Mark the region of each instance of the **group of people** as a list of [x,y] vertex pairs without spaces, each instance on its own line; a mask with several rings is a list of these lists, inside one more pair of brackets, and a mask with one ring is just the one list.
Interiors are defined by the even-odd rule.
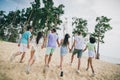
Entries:
[[60,40],[60,43],[59,40],[58,35],[56,33],[56,29],[52,29],[50,33],[46,36],[42,33],[44,32],[38,32],[37,37],[34,38],[34,36],[31,40],[31,34],[33,30],[32,27],[29,26],[27,30],[27,31],[22,34],[22,37],[18,44],[19,48],[20,46],[20,51],[19,51],[16,53],[12,54],[12,55],[10,59],[12,62],[14,58],[19,55],[22,55],[20,61],[21,64],[23,61],[23,57],[24,59],[27,49],[29,49],[31,46],[31,51],[29,60],[27,65],[27,69],[26,70],[27,74],[29,73],[32,65],[38,57],[37,54],[37,50],[40,45],[39,45],[43,37],[43,39],[44,39],[41,45],[41,47],[42,49],[46,47],[45,58],[45,66],[44,70],[48,69],[49,67],[50,61],[51,63],[52,56],[55,50],[55,49],[57,46],[60,47],[60,63],[59,67],[61,71],[60,74],[61,78],[63,75],[63,63],[64,57],[67,53],[72,52],[71,60],[70,65],[72,65],[74,58],[75,54],[77,54],[78,62],[77,73],[80,73],[80,60],[82,56],[82,53],[88,49],[88,61],[86,71],[89,69],[89,65],[91,67],[93,75],[95,74],[92,64],[92,60],[94,57],[96,53],[95,44],[94,44],[96,40],[94,39],[96,38],[90,37],[89,41],[90,40],[86,45],[85,49],[84,46],[84,40],[82,36],[81,32],[78,32],[76,36],[74,37],[74,41],[71,48],[70,49],[70,44],[69,40],[70,36],[69,34],[65,34],[64,38]]

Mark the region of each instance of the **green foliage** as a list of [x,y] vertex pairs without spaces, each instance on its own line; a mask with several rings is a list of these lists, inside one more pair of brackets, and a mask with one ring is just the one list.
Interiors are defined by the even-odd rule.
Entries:
[[73,19],[72,26],[76,26],[75,27],[73,30],[73,34],[76,34],[77,32],[81,32],[84,37],[86,36],[88,32],[88,28],[86,27],[87,25],[87,20],[81,19],[83,18],[79,18],[73,17],[75,18],[71,18]]
[[[17,26],[20,22],[20,10],[15,10],[17,11],[10,11],[7,15],[3,14],[5,16],[3,17],[4,23],[1,23],[0,28],[1,32],[0,30],[0,36],[2,40],[14,42],[16,41],[16,38],[18,34],[18,26]],[[0,22],[1,22],[1,21],[0,20]]]
[[112,20],[104,16],[100,16],[102,17],[97,17],[96,20],[97,23],[95,27],[94,32],[91,36],[94,36],[98,41],[98,36],[99,38],[99,42],[104,43],[104,40],[103,40],[105,36],[105,32],[106,32],[112,29],[112,28],[109,23],[110,20]]
[[109,23],[110,20],[112,20],[104,16],[100,16],[102,17],[97,17],[96,20],[97,23],[95,27],[94,32],[91,36],[95,37],[97,41],[97,54],[96,59],[99,59],[99,45],[100,41],[102,43],[104,43],[104,40],[103,40],[105,36],[105,33],[110,30],[112,29],[112,28]]
[[56,7],[55,5],[54,7],[54,3],[53,0],[44,0],[42,1],[44,5],[44,7],[41,7],[41,5],[40,0],[36,0],[33,2],[31,2],[31,7],[29,7],[25,9],[13,11],[11,11],[6,15],[4,11],[0,11],[0,38],[3,40],[15,42],[15,40],[17,37],[19,33],[23,33],[26,29],[28,25],[32,25],[33,29],[34,29],[33,32],[35,35],[38,31],[42,31],[41,30],[46,32],[52,28],[60,29],[56,26],[59,25],[63,22],[62,21],[60,18],[61,15],[64,14],[64,9],[63,11],[64,6],[65,5],[61,4],[60,5]]
[[48,31],[52,28],[56,28],[58,24],[59,26],[62,22],[62,20],[60,20],[60,17],[63,13],[64,15],[64,9],[63,11],[64,5],[61,4],[57,7],[54,6],[53,0],[48,0],[50,1],[44,0],[43,1],[45,8],[44,6],[41,10],[42,17],[41,15],[41,19],[40,22],[41,20],[40,27],[41,25],[46,33]]
[[[11,35],[9,35],[8,41],[16,42],[16,38],[18,37],[18,33],[17,29],[11,29]],[[10,33],[9,32],[9,34],[10,34]],[[16,34],[15,35],[15,33],[16,33]]]
[[3,25],[5,24],[6,14],[5,16],[5,11],[0,11],[0,39],[3,40],[4,35],[3,37],[4,33],[4,29]]
[[40,1],[38,0],[34,0],[36,1],[30,4],[32,4],[31,17],[29,19],[29,24],[31,20],[32,22],[32,26],[34,26],[34,32],[39,32],[37,31],[42,30],[46,32],[47,33],[51,28],[55,28],[62,23],[62,20],[60,20],[60,17],[63,13],[64,15],[64,9],[63,11],[64,5],[60,4],[58,7],[54,6],[54,4],[53,0],[48,0],[50,1],[46,0],[43,0],[44,7],[41,8],[40,5]]

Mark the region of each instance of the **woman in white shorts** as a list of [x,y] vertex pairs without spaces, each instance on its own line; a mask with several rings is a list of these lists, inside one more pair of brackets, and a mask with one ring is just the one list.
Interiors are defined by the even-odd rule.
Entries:
[[96,40],[94,39],[96,38],[90,37],[89,41],[91,42],[87,43],[86,48],[82,51],[84,52],[88,47],[88,58],[87,69],[86,70],[90,69],[89,68],[89,64],[91,67],[93,75],[95,75],[94,68],[93,70],[92,60],[96,54],[96,51],[95,44],[94,44]]
[[43,35],[42,32],[38,32],[36,39],[35,37],[32,38],[31,43],[32,47],[31,45],[31,51],[30,58],[28,62],[26,73],[29,74],[31,66],[33,65],[35,61],[38,57],[38,47],[41,45],[39,45],[41,40],[39,39],[41,39]]

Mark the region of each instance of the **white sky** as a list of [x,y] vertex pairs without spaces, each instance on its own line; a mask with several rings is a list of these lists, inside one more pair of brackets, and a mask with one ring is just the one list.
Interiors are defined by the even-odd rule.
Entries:
[[[89,28],[89,32],[92,32],[94,29],[95,23],[96,25],[95,20],[95,18],[99,16],[104,16],[102,15],[109,17],[107,18],[112,18],[111,22],[110,23],[113,28],[111,31],[106,32],[105,39],[104,37],[105,43],[106,44],[102,44],[100,47],[100,51],[101,55],[117,58],[120,58],[120,28],[120,0],[54,0],[55,4],[56,5],[60,4],[64,4],[65,6],[65,13],[62,17],[62,18],[66,17],[70,20],[68,20],[69,25],[68,23],[68,29],[71,31],[72,30],[71,25],[71,18],[77,16],[75,17],[80,17],[84,19],[88,20],[88,25],[87,27]],[[8,10],[6,11],[15,10],[16,8],[16,7],[20,9],[30,6],[29,2],[34,1],[32,0],[1,0],[0,3],[1,3],[0,6],[0,10]],[[3,2],[6,1],[6,3]]]
[[[88,24],[89,32],[92,32],[94,30],[94,26],[96,23],[95,24],[95,19],[97,16],[101,16],[103,15],[109,17],[107,18],[112,18],[111,22],[110,23],[113,28],[111,31],[106,32],[104,40],[105,42],[105,44],[102,44],[100,47],[100,54],[102,55],[111,57],[116,58],[120,58],[120,48],[119,50],[120,46],[120,8],[119,10],[120,6],[120,0],[59,0],[59,1],[57,0],[56,3],[61,3],[65,4],[65,13],[64,17],[68,16],[66,17],[70,18],[75,16],[77,17],[81,17],[88,20]],[[71,27],[70,25],[69,27]]]

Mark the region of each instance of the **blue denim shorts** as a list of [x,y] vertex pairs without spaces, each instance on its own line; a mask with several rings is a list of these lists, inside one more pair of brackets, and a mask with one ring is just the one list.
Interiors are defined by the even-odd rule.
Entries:
[[68,50],[67,46],[62,46],[60,49],[60,54],[61,56],[65,56],[68,52]]

